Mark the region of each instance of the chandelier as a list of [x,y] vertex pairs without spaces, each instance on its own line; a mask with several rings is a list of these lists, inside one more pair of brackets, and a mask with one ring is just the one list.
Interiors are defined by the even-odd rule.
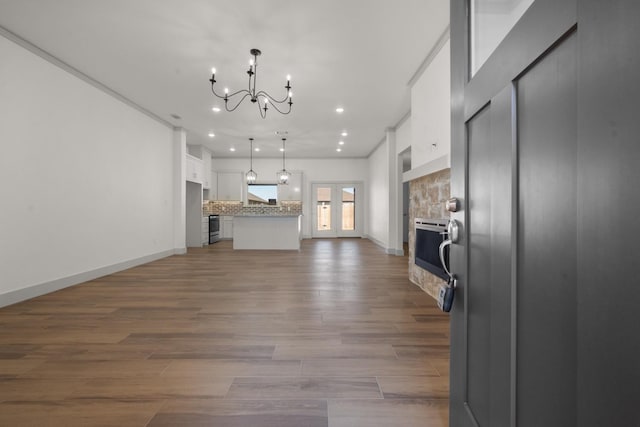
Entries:
[[252,163],[253,143],[254,138],[249,138],[250,144],[250,169],[246,174],[246,179],[247,183],[252,184],[250,183],[255,183],[257,179],[257,174],[252,168]]
[[[220,95],[214,90],[216,68],[212,68],[212,75],[210,80],[212,93],[217,97],[224,100],[226,111],[234,111],[242,102],[245,98],[249,97],[252,103],[257,104],[261,117],[265,118],[270,105],[277,111],[282,114],[290,114],[292,103],[292,95],[290,81],[291,77],[287,75],[287,82],[285,86],[285,97],[280,100],[276,99],[263,90],[256,91],[257,65],[257,58],[262,52],[258,49],[251,49],[250,53],[253,57],[249,62],[249,69],[247,73],[249,77],[248,89],[239,90],[229,95],[229,88],[224,88],[224,94]],[[229,101],[236,96],[237,103],[229,108]],[[286,107],[282,104],[288,104],[288,108],[285,112]],[[279,104],[282,109],[278,108]]]
[[278,183],[281,184],[288,184],[289,179],[291,174],[285,169],[285,144],[286,138],[282,138],[282,142],[283,162],[283,168],[282,170],[277,172]]

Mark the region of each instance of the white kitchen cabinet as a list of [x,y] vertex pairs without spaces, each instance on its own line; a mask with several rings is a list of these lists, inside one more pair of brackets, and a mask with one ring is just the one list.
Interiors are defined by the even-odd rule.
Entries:
[[202,160],[188,154],[186,156],[186,180],[191,182],[203,184],[203,164]]
[[278,184],[278,201],[298,201],[302,200],[302,172],[291,172],[288,184],[282,185],[284,184]]
[[208,195],[207,199],[210,200],[218,200],[218,191],[217,187],[218,185],[217,174],[214,170],[210,170],[210,187],[208,191]]
[[201,164],[200,181],[203,185],[203,189],[209,190],[211,187],[212,152],[207,148],[201,145],[187,145],[187,180],[193,180],[193,169],[199,160]]
[[242,188],[244,183],[243,178],[243,172],[220,172],[217,173],[217,200],[230,201],[242,201]]
[[209,243],[209,220],[208,216],[203,216],[202,221],[202,225],[201,229],[202,233],[202,242],[203,246],[208,245]]
[[220,216],[220,233],[221,239],[233,239],[233,216]]
[[211,153],[208,149],[203,149],[202,152],[203,177],[203,189],[207,189],[207,190],[211,189],[212,184],[211,180],[212,170],[211,172],[212,162]]

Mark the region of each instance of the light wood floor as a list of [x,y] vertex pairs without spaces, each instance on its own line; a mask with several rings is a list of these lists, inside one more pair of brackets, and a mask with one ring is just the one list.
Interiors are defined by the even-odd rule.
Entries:
[[407,257],[389,256],[367,239],[335,239],[303,241],[301,251],[233,251],[229,240],[158,261],[8,307],[0,309],[0,426],[213,426],[222,427],[411,426],[430,427],[447,426],[449,333],[448,317],[440,313],[431,298],[407,280]]

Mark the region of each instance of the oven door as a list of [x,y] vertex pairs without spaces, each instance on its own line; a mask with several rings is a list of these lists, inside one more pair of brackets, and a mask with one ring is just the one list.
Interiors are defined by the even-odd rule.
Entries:
[[209,242],[210,244],[219,241],[220,237],[219,235],[220,227],[220,220],[219,215],[210,215],[209,218]]

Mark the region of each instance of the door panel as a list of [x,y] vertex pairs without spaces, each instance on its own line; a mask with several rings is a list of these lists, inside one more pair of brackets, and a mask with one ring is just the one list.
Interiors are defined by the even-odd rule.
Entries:
[[472,80],[468,80],[468,55],[468,14],[460,2],[452,2],[452,196],[464,196],[463,210],[452,215],[464,227],[463,240],[451,248],[451,266],[459,281],[452,316],[451,396],[450,425],[454,427],[534,426],[557,427],[575,427],[575,321],[576,187],[576,81],[575,0],[536,0],[531,7]]
[[468,395],[467,405],[479,426],[508,425],[510,411],[511,311],[511,247],[510,232],[511,228],[512,168],[512,123],[511,116],[513,91],[510,84],[468,123],[469,184],[467,197],[470,214],[467,223],[469,260],[468,273],[474,279],[467,289],[468,301],[474,302],[468,305],[467,324],[467,378]]
[[336,237],[337,235],[334,222],[334,210],[333,202],[335,198],[334,194],[335,188],[333,185],[316,184],[312,185],[313,197],[314,214],[313,219],[313,228],[312,233],[313,237]]
[[577,191],[576,176],[577,146],[576,39],[575,35],[562,42],[518,80],[518,153],[519,175],[517,310],[518,325],[517,330],[517,392],[518,426],[575,426],[576,296],[576,198]]

